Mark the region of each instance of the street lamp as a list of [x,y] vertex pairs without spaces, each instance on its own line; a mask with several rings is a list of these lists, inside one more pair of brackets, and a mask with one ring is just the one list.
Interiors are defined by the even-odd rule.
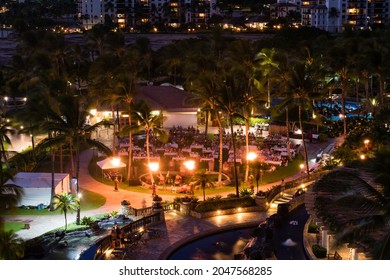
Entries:
[[195,165],[195,161],[193,160],[188,160],[183,163],[186,168],[191,172],[193,169],[194,171]]
[[149,169],[151,173],[150,176],[151,174],[151,181],[153,185],[154,183],[153,173],[156,173],[159,169],[159,162],[150,162],[148,165]]
[[365,150],[368,150],[368,148],[370,141],[369,139],[366,139],[364,140]]
[[301,172],[301,185],[303,182],[303,174],[304,164],[302,164],[304,163],[300,164],[300,167],[299,165]]

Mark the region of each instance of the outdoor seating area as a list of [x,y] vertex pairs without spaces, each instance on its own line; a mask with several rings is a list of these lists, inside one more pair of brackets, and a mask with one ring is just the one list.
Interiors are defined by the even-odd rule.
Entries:
[[[222,155],[220,154],[220,148],[219,133],[215,133],[213,137],[207,137],[197,129],[190,127],[184,128],[180,126],[170,128],[168,142],[164,143],[151,134],[149,143],[150,153],[150,162],[159,162],[159,170],[165,174],[163,181],[158,178],[156,184],[160,187],[167,185],[179,188],[185,181],[179,181],[173,176],[167,176],[167,172],[175,173],[176,172],[184,176],[189,175],[191,171],[185,167],[183,163],[188,160],[194,160],[198,169],[206,169],[210,172],[217,171],[219,166],[219,158],[222,157],[223,163],[227,163],[227,168],[224,168],[224,173],[231,171],[230,167],[235,162],[243,165],[246,161],[246,155],[245,134],[243,128],[237,128],[237,132],[233,132],[236,139],[236,154],[234,159],[233,150],[231,144],[231,136],[228,129],[223,129],[223,144]],[[294,158],[298,154],[300,146],[287,141],[278,134],[265,134],[260,136],[255,132],[255,128],[250,128],[249,137],[249,151],[256,153],[258,159],[274,167],[270,170],[274,170],[276,166],[287,166],[290,159]],[[138,136],[133,138],[133,159],[139,175],[146,171],[145,166],[145,162],[147,158],[144,138]],[[120,139],[119,146],[119,155],[128,156],[129,142],[127,137]],[[144,186],[151,188],[152,182],[147,180],[141,180]],[[153,174],[157,177],[162,177],[158,174]],[[175,192],[179,191],[175,188]]]
[[163,231],[155,229],[145,229],[141,228],[135,231],[131,231],[127,233],[120,233],[120,236],[117,235],[118,228],[112,230],[111,237],[112,244],[111,247],[112,249],[108,259],[129,259],[131,255],[139,246],[146,245],[149,240],[158,239],[164,237],[165,235]]

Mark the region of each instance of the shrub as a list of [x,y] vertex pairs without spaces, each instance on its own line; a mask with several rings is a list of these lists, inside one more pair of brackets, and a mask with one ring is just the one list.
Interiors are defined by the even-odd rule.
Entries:
[[81,220],[81,222],[80,220],[81,225],[89,225],[93,223],[95,221],[91,218],[93,217],[88,217],[84,216]]
[[327,254],[327,249],[317,244],[313,244],[312,247],[313,254],[318,258],[325,258]]
[[308,233],[319,233],[319,227],[312,221],[311,220],[308,226]]
[[118,213],[118,211],[114,211],[116,210],[112,211],[109,213],[110,218],[111,217],[115,217]]
[[234,208],[239,207],[245,207],[256,206],[255,201],[252,197],[248,196],[244,196],[246,197],[234,198],[227,198],[216,200],[208,200],[201,202],[195,207],[195,211],[200,212],[207,212],[221,210]]
[[251,190],[246,188],[247,189],[241,189],[239,192],[240,196],[250,196],[252,195],[252,191]]

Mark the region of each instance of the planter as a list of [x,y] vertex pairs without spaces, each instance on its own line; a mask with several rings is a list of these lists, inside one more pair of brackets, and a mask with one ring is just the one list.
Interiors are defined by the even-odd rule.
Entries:
[[269,205],[267,205],[267,201],[266,196],[262,196],[256,195],[255,198],[255,202],[257,206],[258,206],[261,211],[266,211],[269,207]]
[[182,202],[184,201],[180,202],[180,213],[184,215],[190,215],[191,206],[191,202]]
[[130,202],[126,200],[123,200],[121,203],[120,214],[122,214],[126,217],[127,217],[132,214],[132,210]]

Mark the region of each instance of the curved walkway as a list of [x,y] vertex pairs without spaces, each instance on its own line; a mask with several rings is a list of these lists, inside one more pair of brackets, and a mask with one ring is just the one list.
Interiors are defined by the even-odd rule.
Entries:
[[[155,259],[168,248],[177,242],[184,239],[193,237],[196,234],[208,230],[229,226],[244,224],[251,222],[259,223],[264,220],[272,213],[257,212],[253,213],[244,213],[226,216],[221,216],[200,220],[189,217],[184,217],[169,211],[166,215],[166,221],[163,225],[168,233],[168,242],[158,242],[162,248],[158,249],[154,247],[138,257],[145,259]],[[120,202],[126,199],[130,201],[132,206],[136,208],[141,208],[144,199],[148,205],[152,205],[152,196],[144,193],[140,193],[122,190],[114,193],[114,186],[109,186],[97,181],[89,175],[88,166],[93,154],[93,150],[85,150],[80,157],[80,169],[79,182],[80,190],[86,190],[95,192],[102,195],[106,198],[105,204],[99,208],[81,212],[81,217],[90,216],[97,214],[108,213],[114,210],[117,211],[120,209]],[[4,218],[11,220],[16,218],[19,220],[30,220],[31,229],[18,231],[18,236],[26,240],[39,236],[49,231],[64,225],[64,217],[61,213],[60,215],[30,216],[5,216]],[[326,143],[308,143],[308,150],[309,158],[315,158],[320,149],[330,154],[336,145],[341,144],[342,138],[335,138]],[[266,190],[279,182],[261,186],[261,190]],[[76,218],[76,213],[69,215],[68,222],[73,222]],[[164,200],[171,200],[176,196],[162,195]],[[295,179],[301,175],[298,174],[286,179],[285,182]]]

